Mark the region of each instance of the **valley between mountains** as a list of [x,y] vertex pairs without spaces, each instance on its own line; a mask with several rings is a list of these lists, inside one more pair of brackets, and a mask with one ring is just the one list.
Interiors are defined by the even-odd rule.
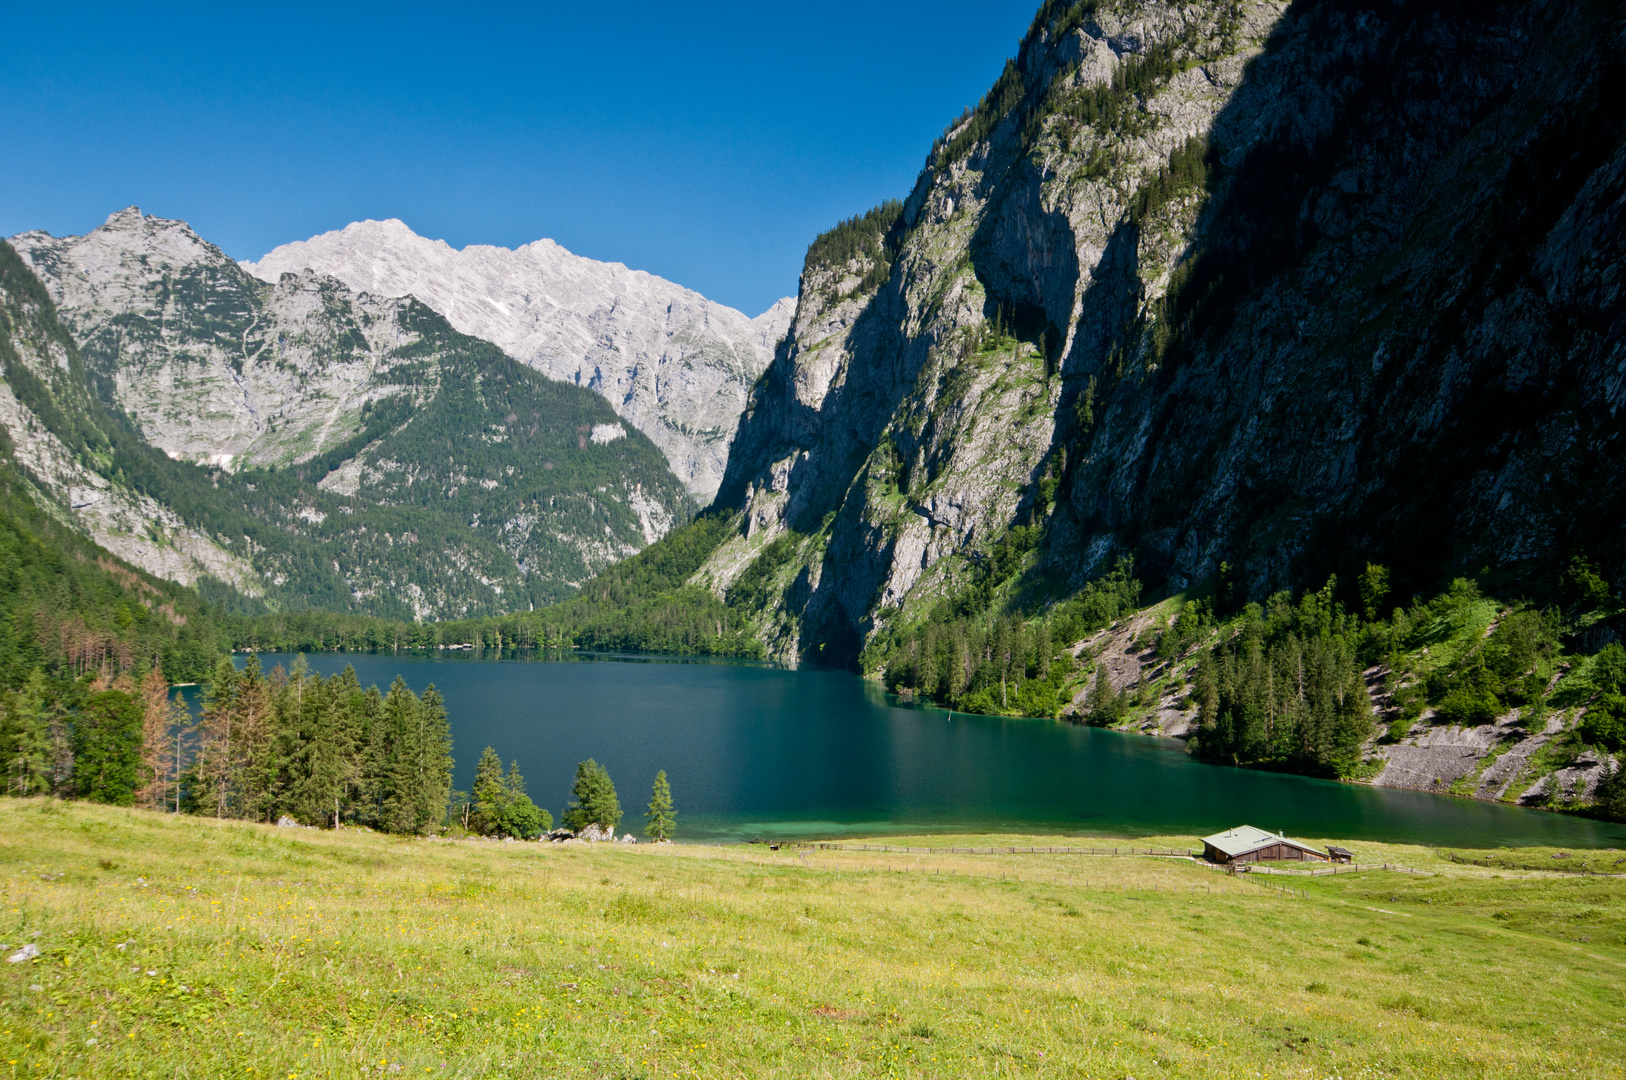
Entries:
[[1626,630],[1626,297],[1626,24],[1610,5],[1111,0],[1045,0],[999,80],[929,148],[914,187],[814,239],[794,297],[753,318],[651,275],[578,257],[551,242],[457,250],[394,221],[362,221],[238,264],[181,223],[123,210],[82,238],[23,233],[2,250],[7,382],[0,408],[20,486],[37,509],[142,571],[198,588],[233,645],[287,648],[536,644],[756,656],[861,669],[904,697],[972,710],[1178,733],[1209,760],[1575,808],[1626,803],[1626,668],[1618,640]]

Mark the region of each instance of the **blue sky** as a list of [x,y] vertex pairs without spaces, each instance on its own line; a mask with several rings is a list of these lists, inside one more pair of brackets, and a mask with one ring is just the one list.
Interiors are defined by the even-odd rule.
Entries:
[[1037,0],[822,0],[816,3],[428,5],[142,5],[8,4],[0,12],[0,39],[8,42],[0,79],[6,150],[0,157],[0,236],[40,227],[59,235],[85,232],[125,205],[188,221],[233,257],[254,259],[274,246],[368,218],[399,217],[421,234],[450,242],[519,245],[547,235],[579,254],[648,270],[754,314],[793,291],[807,242],[839,219],[909,191],[935,135],[991,84],[1039,5]]

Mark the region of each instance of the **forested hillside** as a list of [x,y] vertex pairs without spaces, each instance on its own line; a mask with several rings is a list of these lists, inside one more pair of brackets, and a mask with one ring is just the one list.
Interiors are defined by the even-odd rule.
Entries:
[[[40,508],[37,485],[17,469],[6,430],[0,427],[0,766],[6,795],[45,795],[269,821],[286,814],[306,822],[352,822],[394,832],[417,832],[442,822],[448,809],[451,746],[445,713],[432,689],[420,699],[398,682],[387,694],[357,686],[352,673],[326,681],[297,670],[263,674],[252,657],[241,673],[224,653],[243,632],[243,620],[212,610],[193,590],[130,566]],[[171,682],[205,684],[204,707],[197,723],[172,695]]]
[[532,612],[485,618],[416,624],[315,610],[267,615],[236,623],[234,640],[242,647],[271,651],[432,649],[466,645],[481,649],[581,648],[622,651],[751,657],[762,657],[765,648],[752,631],[749,607],[721,600],[704,587],[691,583],[692,576],[737,527],[734,516],[705,514],[594,578],[569,599]]

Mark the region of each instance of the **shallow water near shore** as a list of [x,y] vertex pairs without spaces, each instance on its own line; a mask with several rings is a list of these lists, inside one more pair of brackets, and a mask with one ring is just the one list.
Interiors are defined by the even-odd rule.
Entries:
[[[506,762],[517,761],[534,801],[560,816],[577,762],[591,757],[608,767],[631,826],[638,829],[654,774],[666,769],[679,813],[679,839],[718,842],[937,832],[1053,832],[1077,835],[1201,835],[1242,822],[1299,836],[1480,847],[1511,845],[1626,847],[1626,826],[1457,798],[1210,765],[1190,759],[1179,741],[1091,729],[1057,722],[975,716],[901,704],[874,683],[844,671],[682,658],[557,653],[512,654],[308,654],[311,670],[331,675],[352,664],[362,682],[386,688],[398,673],[418,693],[432,682],[445,697],[455,741],[456,788],[468,791],[479,752],[490,744]],[[292,655],[261,654],[263,668],[293,663]]]

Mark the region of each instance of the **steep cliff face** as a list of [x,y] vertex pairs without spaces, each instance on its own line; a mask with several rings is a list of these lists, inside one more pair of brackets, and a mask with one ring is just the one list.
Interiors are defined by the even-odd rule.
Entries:
[[[58,504],[83,517],[95,503],[69,496],[75,485],[108,493],[99,501],[138,500],[117,519],[128,534],[153,537],[144,547],[85,521],[100,543],[142,567],[183,581],[210,577],[278,607],[322,607],[414,619],[502,613],[560,597],[596,571],[660,538],[692,505],[657,449],[590,391],[549,380],[486,343],[457,333],[418,301],[353,294],[343,283],[307,272],[262,284],[184,225],[128,210],[85,237],[19,236],[15,246],[49,292],[47,315],[72,363],[22,348],[19,375],[50,373],[62,395],[99,390],[108,450],[105,461],[77,452],[76,437],[15,409],[4,413],[18,458]],[[184,564],[171,537],[196,537]]]
[[876,629],[912,620],[1013,525],[1041,526],[1036,572],[1054,592],[1077,587],[1119,553],[1134,552],[1141,575],[1183,586],[1230,562],[1253,595],[1375,560],[1393,565],[1400,596],[1462,569],[1536,580],[1578,548],[1618,570],[1626,561],[1620,415],[1626,377],[1619,271],[1626,237],[1620,18],[1607,4],[1129,2],[1046,3],[998,85],[940,140],[908,201],[857,243],[810,253],[793,329],[746,410],[718,502],[745,511],[748,533],[721,548],[700,576],[721,591],[779,537],[763,633],[781,653],[850,661]]
[[84,370],[74,343],[57,321],[49,296],[12,251],[0,245],[0,420],[12,459],[24,466],[24,481],[37,503],[127,562],[184,585],[194,585],[204,577],[224,582],[247,596],[260,596],[264,590],[250,563],[148,496],[104,475],[112,447],[86,385]]
[[731,438],[748,394],[788,327],[794,302],[784,299],[755,319],[651,274],[579,257],[545,238],[515,250],[473,245],[462,250],[416,235],[401,221],[356,222],[343,229],[279,247],[245,268],[268,282],[308,268],[378,297],[413,296],[441,314],[459,331],[489,341],[548,376],[598,391],[628,421],[653,440],[694,494],[708,501],[717,491]]

